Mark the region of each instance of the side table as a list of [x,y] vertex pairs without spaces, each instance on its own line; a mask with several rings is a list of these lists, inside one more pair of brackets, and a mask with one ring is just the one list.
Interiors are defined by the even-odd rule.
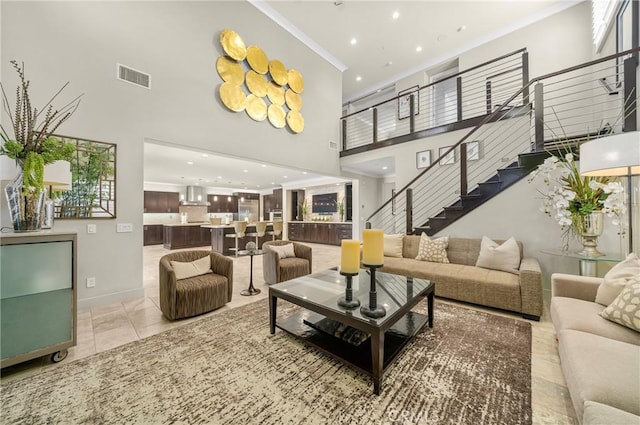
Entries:
[[606,254],[602,256],[592,257],[582,255],[576,252],[557,250],[541,250],[542,253],[555,256],[561,256],[580,260],[580,276],[587,276],[596,277],[596,270],[597,262],[610,262],[617,263],[623,260],[618,254]]
[[254,287],[253,284],[253,257],[256,255],[260,255],[264,254],[264,251],[260,249],[254,250],[241,250],[237,251],[237,255],[242,256],[250,256],[250,280],[248,289],[241,291],[241,295],[246,296],[250,296],[260,294],[261,290]]

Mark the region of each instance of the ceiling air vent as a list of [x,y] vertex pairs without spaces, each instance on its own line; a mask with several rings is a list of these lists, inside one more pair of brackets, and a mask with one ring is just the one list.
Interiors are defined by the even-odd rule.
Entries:
[[118,63],[117,68],[117,79],[128,82],[146,88],[150,89],[150,75]]

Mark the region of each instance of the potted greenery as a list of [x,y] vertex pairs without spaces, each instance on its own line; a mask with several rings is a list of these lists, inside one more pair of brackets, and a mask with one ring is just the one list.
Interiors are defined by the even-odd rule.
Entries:
[[25,79],[24,64],[19,65],[15,60],[10,62],[18,74],[20,83],[17,89],[15,108],[13,114],[4,87],[1,83],[3,108],[10,118],[12,138],[6,128],[0,125],[0,136],[3,142],[0,148],[0,155],[5,155],[16,161],[19,171],[16,179],[5,188],[13,226],[16,232],[36,231],[41,229],[44,201],[44,166],[58,160],[71,160],[75,149],[72,143],[64,143],[52,136],[56,129],[75,112],[80,102],[80,95],[59,109],[55,109],[52,103],[68,84],[59,89],[44,107],[39,109],[32,106],[29,94],[30,81]]
[[302,217],[302,219],[304,222],[307,218],[309,214],[309,208],[307,202],[307,200],[306,197],[300,205]]
[[344,198],[342,199],[336,203],[337,211],[340,218],[341,223],[342,222],[344,221],[345,207],[344,202]]

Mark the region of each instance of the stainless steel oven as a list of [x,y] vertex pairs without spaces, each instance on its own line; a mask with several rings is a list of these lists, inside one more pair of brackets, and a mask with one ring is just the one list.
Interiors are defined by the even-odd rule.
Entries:
[[273,222],[274,221],[282,221],[283,219],[283,215],[282,210],[274,210],[269,213],[269,221]]

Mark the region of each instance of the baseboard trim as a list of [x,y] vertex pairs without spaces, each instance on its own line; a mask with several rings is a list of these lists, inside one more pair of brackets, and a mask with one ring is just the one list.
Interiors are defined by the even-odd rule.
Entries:
[[82,299],[78,300],[78,306],[77,304],[78,313],[84,313],[90,311],[92,308],[106,305],[120,302],[137,298],[145,298],[145,293],[144,288],[137,288],[137,289],[107,294],[95,297]]

